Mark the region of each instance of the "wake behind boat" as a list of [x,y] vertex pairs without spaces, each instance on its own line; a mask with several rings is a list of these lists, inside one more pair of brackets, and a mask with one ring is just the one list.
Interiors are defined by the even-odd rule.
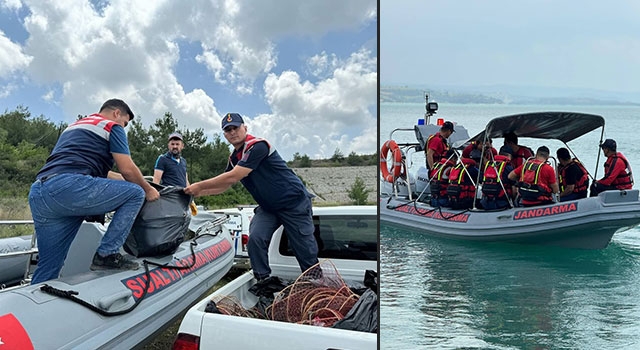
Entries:
[[[590,249],[601,249],[606,247],[615,233],[630,229],[640,224],[640,204],[638,189],[605,191],[593,197],[532,207],[519,207],[514,205],[501,210],[484,210],[475,205],[470,209],[459,210],[431,206],[429,185],[433,179],[428,176],[424,167],[417,172],[413,169],[406,169],[413,153],[424,152],[428,136],[439,132],[440,126],[429,124],[428,119],[437,109],[437,104],[427,102],[426,125],[417,125],[413,129],[396,129],[391,134],[391,141],[396,131],[411,130],[415,132],[417,143],[398,144],[391,153],[394,159],[390,170],[387,166],[387,154],[390,150],[386,142],[381,153],[381,169],[383,173],[380,195],[380,219],[385,222],[411,228],[430,235],[469,240],[528,243]],[[454,147],[466,142],[475,141],[485,142],[488,138],[502,138],[509,132],[521,137],[560,140],[568,148],[567,143],[598,128],[602,128],[600,143],[604,132],[604,117],[589,114],[566,112],[540,112],[506,116],[493,119],[486,126],[485,130],[471,138],[461,126],[456,125]],[[476,199],[481,197],[480,186],[476,186]]]
[[[94,252],[106,230],[105,226],[84,221],[72,245],[59,278],[34,285],[17,285],[0,291],[0,338],[6,346],[14,345],[21,349],[132,348],[139,346],[160,331],[196,301],[231,269],[235,254],[230,232],[222,225],[229,219],[223,215],[199,225],[194,238],[181,243],[173,254],[135,259],[142,266],[137,270],[111,270],[93,271],[89,269]],[[12,252],[26,251],[20,246]]]

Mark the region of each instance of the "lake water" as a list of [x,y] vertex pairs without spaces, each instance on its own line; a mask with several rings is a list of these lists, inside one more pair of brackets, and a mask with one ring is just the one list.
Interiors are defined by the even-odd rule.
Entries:
[[[467,242],[436,238],[380,223],[380,349],[640,349],[640,228],[616,234],[607,249],[592,251],[498,243]],[[616,139],[620,152],[626,155],[632,166],[640,167],[640,143],[636,134],[640,107],[595,106],[515,106],[441,104],[437,116],[464,125],[472,135],[481,131],[488,120],[494,117],[524,112],[543,111],[571,111],[603,115],[606,121],[604,137]],[[402,104],[382,103],[380,109],[380,138],[383,143],[394,128],[411,128],[424,113],[424,104]],[[600,130],[568,143],[570,147],[586,165],[592,175],[595,168]],[[554,153],[561,143],[523,138],[520,143],[535,149],[543,143]],[[598,178],[603,173],[603,159],[600,155]],[[500,139],[493,142],[496,149],[503,144]],[[407,134],[406,141],[414,142],[413,135]],[[415,162],[423,161],[423,157],[414,158]]]

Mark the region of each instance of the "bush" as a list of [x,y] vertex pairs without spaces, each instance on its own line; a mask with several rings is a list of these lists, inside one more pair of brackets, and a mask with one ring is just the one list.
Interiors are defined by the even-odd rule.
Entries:
[[360,177],[356,177],[355,181],[351,187],[348,193],[348,197],[352,200],[354,205],[363,205],[367,204],[368,195],[370,191],[366,189],[365,181]]

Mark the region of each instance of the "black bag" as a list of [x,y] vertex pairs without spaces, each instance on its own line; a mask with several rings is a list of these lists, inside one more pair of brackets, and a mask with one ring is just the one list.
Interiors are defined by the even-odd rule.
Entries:
[[377,296],[373,290],[369,289],[361,295],[355,304],[342,320],[337,321],[332,327],[335,328],[350,330],[365,332],[376,333],[378,329],[378,300]]
[[130,233],[123,247],[126,252],[137,257],[152,257],[168,255],[174,253],[185,238],[191,218],[189,205],[192,197],[184,193],[183,188],[170,186],[166,187],[151,183],[150,184],[159,190],[161,196],[158,200],[150,202],[146,201],[137,216]]

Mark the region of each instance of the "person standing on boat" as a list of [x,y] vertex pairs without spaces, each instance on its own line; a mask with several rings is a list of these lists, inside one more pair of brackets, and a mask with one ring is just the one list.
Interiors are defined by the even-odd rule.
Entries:
[[604,154],[607,158],[604,165],[604,174],[603,178],[594,182],[591,187],[591,196],[595,196],[601,192],[608,190],[623,190],[632,189],[633,185],[633,179],[630,164],[624,155],[617,151],[617,145],[615,140],[611,139],[606,139],[600,146]]
[[510,147],[513,151],[512,162],[511,162],[513,167],[516,168],[523,164],[529,158],[533,157],[533,152],[529,147],[518,145],[518,137],[515,133],[511,132],[504,136],[504,144]]
[[181,133],[175,132],[169,136],[168,143],[168,152],[159,156],[155,164],[154,169],[153,182],[166,186],[170,186],[187,187],[189,184],[187,172],[187,160],[180,155],[184,147],[183,139]]
[[572,159],[569,150],[563,147],[558,149],[556,153],[559,164],[558,168],[560,192],[560,201],[567,201],[579,199],[587,197],[587,192],[589,185],[589,180],[588,173],[582,164],[575,158]]
[[254,209],[255,215],[251,221],[249,231],[248,252],[255,279],[261,281],[269,277],[271,272],[268,259],[268,249],[271,238],[278,227],[283,225],[288,239],[301,270],[305,271],[317,263],[318,246],[313,233],[315,229],[313,224],[311,196],[300,179],[286,164],[275,149],[267,140],[255,137],[247,133],[247,127],[239,113],[228,113],[223,117],[221,125],[226,139],[234,148],[225,172],[215,177],[192,184],[185,189],[185,193],[195,196],[213,195],[222,193],[238,182],[242,183],[259,205]]
[[[131,158],[125,128],[135,116],[125,101],[112,98],[103,104],[99,112],[74,122],[63,131],[46,163],[36,176],[37,180],[32,184],[28,199],[34,222],[39,258],[31,283],[34,284],[57,278],[62,268],[70,247],[85,217],[100,215],[111,211],[115,213],[94,255],[91,270],[112,269],[137,269],[139,264],[121,255],[120,251],[145,200],[152,201],[159,199],[159,192],[145,181],[141,172]],[[115,161],[120,173],[111,172]]]
[[522,165],[513,170],[508,176],[509,179],[514,181],[519,180],[518,184],[520,197],[521,197],[523,206],[530,206],[550,204],[554,202],[554,198],[559,192],[559,188],[553,167],[547,163],[550,152],[547,146],[542,146],[537,149],[535,158],[527,161]]
[[440,162],[440,160],[446,153],[449,149],[449,146],[447,140],[453,132],[455,132],[453,123],[449,121],[445,121],[441,127],[439,132],[428,137],[427,143],[426,158],[428,171],[433,170],[435,165]]

